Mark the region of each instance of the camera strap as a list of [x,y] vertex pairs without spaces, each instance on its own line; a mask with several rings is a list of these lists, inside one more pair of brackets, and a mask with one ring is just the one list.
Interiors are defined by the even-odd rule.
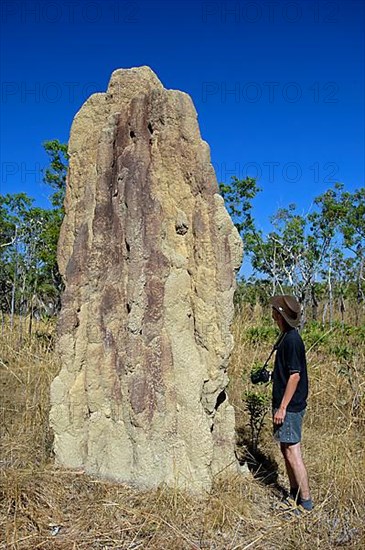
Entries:
[[277,351],[277,350],[284,339],[286,335],[286,332],[282,332],[279,336],[274,345],[267,359],[264,364],[263,368],[266,368],[274,352]]

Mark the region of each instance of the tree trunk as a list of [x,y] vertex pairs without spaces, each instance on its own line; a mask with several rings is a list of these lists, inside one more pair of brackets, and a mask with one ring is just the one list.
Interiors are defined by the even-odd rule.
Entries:
[[360,262],[358,274],[357,279],[357,296],[356,319],[356,325],[358,326],[361,322],[360,312],[362,304],[364,304],[364,296],[363,285],[362,283],[364,279],[363,270],[364,272],[364,258],[363,251],[361,251]]
[[325,325],[326,316],[328,307],[328,302],[326,302],[323,309],[322,318],[322,325]]
[[329,320],[330,326],[332,326],[333,320],[333,298],[332,277],[332,257],[330,256],[329,266],[328,271],[328,291],[329,303],[328,301],[329,309]]
[[317,321],[318,317],[318,302],[316,298],[315,291],[315,282],[313,281],[311,281],[311,292],[312,312],[312,319],[315,321]]
[[344,299],[342,293],[340,296],[340,304],[341,322],[343,326],[344,324],[344,316],[346,308],[345,305]]
[[15,258],[14,273],[12,289],[11,305],[10,320],[10,326],[11,332],[13,329],[14,322],[15,306],[15,297],[17,280],[18,260],[18,253],[17,232],[17,225],[15,228]]

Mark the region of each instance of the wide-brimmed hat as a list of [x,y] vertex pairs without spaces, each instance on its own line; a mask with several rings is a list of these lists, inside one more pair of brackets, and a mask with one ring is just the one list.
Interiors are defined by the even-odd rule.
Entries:
[[296,327],[299,325],[301,314],[301,308],[299,303],[295,297],[290,295],[277,295],[270,298],[270,302],[273,308],[277,310],[291,327]]

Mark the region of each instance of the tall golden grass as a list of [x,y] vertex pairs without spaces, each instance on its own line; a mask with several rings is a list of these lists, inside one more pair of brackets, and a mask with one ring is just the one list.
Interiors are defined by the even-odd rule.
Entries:
[[[48,424],[50,383],[59,368],[53,345],[54,329],[39,323],[32,338],[19,343],[18,331],[4,327],[0,339],[1,429],[0,482],[0,548],[7,549],[147,549],[219,549],[223,550],[316,548],[327,549],[346,547],[359,550],[365,547],[365,461],[364,348],[353,356],[345,374],[340,374],[339,365],[327,351],[315,346],[309,353],[309,372],[311,383],[311,394],[305,422],[303,445],[315,506],[313,513],[303,517],[289,516],[278,507],[281,486],[287,486],[279,450],[272,440],[269,416],[260,438],[259,450],[265,462],[251,460],[252,472],[246,475],[231,475],[217,479],[211,492],[199,498],[161,486],[157,491],[140,491],[124,485],[100,481],[82,474],[55,468],[52,454],[52,434]],[[245,391],[252,390],[249,373],[255,361],[263,361],[271,348],[271,341],[252,342],[247,336],[248,327],[261,324],[261,310],[250,312],[243,310],[236,317],[234,324],[235,346],[231,361],[229,395],[236,411],[239,452],[244,453],[243,440],[249,436],[248,417],[243,398]],[[276,482],[269,485],[270,474],[275,474]]]

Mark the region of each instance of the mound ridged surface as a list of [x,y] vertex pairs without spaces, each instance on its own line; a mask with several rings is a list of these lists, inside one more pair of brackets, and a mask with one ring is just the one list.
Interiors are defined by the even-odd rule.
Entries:
[[54,447],[57,463],[65,467],[83,469],[88,473],[145,487],[156,487],[162,483],[199,491],[210,488],[213,476],[220,471],[235,467],[234,448],[234,413],[226,394],[228,360],[233,343],[230,327],[232,321],[235,274],[242,257],[241,241],[220,197],[208,146],[201,138],[195,109],[189,96],[179,91],[167,90],[147,66],[113,73],[106,93],[93,94],[74,118],[69,144],[70,163],[65,207],[66,213],[59,243],[59,265],[65,284],[59,327],[59,350],[62,367],[51,388],[51,423],[55,434]]

